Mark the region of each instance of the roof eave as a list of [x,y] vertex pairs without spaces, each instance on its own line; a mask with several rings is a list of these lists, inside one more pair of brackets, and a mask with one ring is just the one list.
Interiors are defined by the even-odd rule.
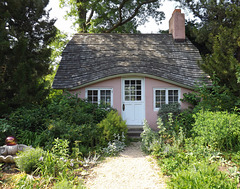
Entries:
[[187,89],[194,90],[194,87],[192,86],[190,86],[173,81],[160,77],[152,75],[140,73],[128,73],[124,74],[119,74],[106,77],[93,81],[86,83],[83,84],[75,87],[69,88],[66,89],[70,90],[74,90],[82,88],[99,82],[111,79],[118,77],[135,77],[133,76],[142,77],[147,77],[158,80],[170,83],[171,84],[179,86]]

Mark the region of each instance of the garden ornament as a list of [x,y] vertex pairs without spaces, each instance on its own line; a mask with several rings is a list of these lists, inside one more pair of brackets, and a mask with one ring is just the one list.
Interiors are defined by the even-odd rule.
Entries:
[[0,146],[0,163],[14,163],[14,158],[18,157],[16,155],[18,151],[23,151],[28,148],[31,148],[31,146],[29,146],[22,144],[17,144],[17,139],[16,141],[15,137],[10,136],[8,137],[7,137],[5,141],[6,145],[2,146]]

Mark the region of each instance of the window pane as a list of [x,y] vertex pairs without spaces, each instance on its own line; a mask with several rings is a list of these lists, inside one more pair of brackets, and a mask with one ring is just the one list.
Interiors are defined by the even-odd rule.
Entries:
[[[164,101],[165,102],[166,99],[165,96],[161,96],[161,101]],[[160,98],[160,97],[159,98]],[[159,99],[160,100],[160,99]]]
[[111,105],[111,90],[99,90],[101,91],[100,94],[101,104],[106,104]]
[[173,95],[173,90],[169,90],[168,93],[168,95]]
[[166,102],[166,96],[165,98],[166,91],[164,90],[155,90],[155,108],[161,108],[162,104],[165,104]]
[[140,101],[141,101],[141,96],[137,96],[137,100]]

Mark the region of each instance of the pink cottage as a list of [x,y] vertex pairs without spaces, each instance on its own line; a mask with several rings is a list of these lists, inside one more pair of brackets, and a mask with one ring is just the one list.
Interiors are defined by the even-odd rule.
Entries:
[[177,102],[181,103],[181,108],[187,108],[188,104],[180,102],[184,94],[192,91],[196,82],[203,76],[203,71],[199,69],[197,63],[201,58],[198,51],[189,40],[185,38],[185,18],[180,9],[175,9],[169,22],[170,25],[169,34],[75,34],[63,52],[62,59],[53,83],[53,88],[58,89],[65,89],[73,93],[80,93],[80,97],[89,100],[89,102],[98,104],[101,102],[110,104],[113,108],[117,109],[119,113],[126,122],[129,127],[142,127],[145,118],[153,129],[156,129],[157,113],[162,104]]

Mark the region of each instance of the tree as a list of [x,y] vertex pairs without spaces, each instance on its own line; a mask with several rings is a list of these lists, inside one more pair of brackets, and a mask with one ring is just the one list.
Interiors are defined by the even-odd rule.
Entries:
[[51,50],[48,45],[54,40],[56,29],[54,26],[55,20],[49,20],[49,11],[44,10],[48,3],[48,0],[4,0],[0,2],[0,70],[1,68],[0,77],[0,115],[8,110],[30,103],[37,103],[42,101],[48,93],[47,87],[48,85],[43,78],[51,72],[50,68],[51,60],[50,62]]
[[74,24],[78,26],[78,31],[84,33],[88,32],[97,33],[108,33],[112,32],[119,33],[137,33],[137,26],[146,22],[150,16],[154,18],[159,23],[164,17],[164,13],[158,10],[160,6],[160,0],[124,0],[120,1],[114,0],[60,0],[60,7],[66,6],[70,7],[70,11],[68,12],[67,17],[72,17],[76,20]]
[[240,0],[228,0],[230,1],[222,0],[217,1],[215,0],[202,0],[196,1],[191,0],[187,0],[182,2],[182,4],[190,9],[194,15],[200,22],[195,21],[188,22],[187,27],[187,35],[199,49],[201,54],[204,56],[204,61],[200,63],[201,68],[211,77],[215,74],[218,79],[219,77],[219,85],[223,86],[227,86],[236,96],[240,96],[240,85],[237,81],[237,70],[239,66],[240,62],[240,47],[239,43],[240,39]]
[[52,51],[50,59],[51,59],[51,66],[50,66],[53,71],[48,75],[46,76],[46,80],[50,82],[52,85],[54,78],[54,77],[59,66],[59,65],[61,58],[62,53],[64,49],[69,41],[69,38],[67,34],[57,29],[56,35],[54,41],[53,41],[48,45],[51,47]]

